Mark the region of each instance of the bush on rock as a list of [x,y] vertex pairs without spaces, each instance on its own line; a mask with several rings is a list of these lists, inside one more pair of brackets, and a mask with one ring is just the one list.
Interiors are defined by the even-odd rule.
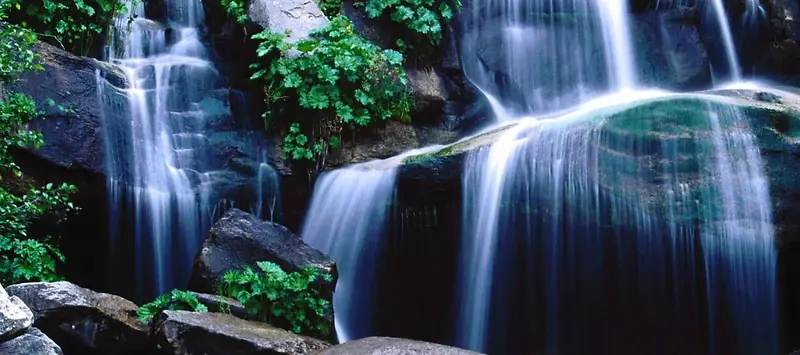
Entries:
[[352,21],[339,15],[323,28],[313,31],[310,38],[292,43],[286,41],[287,34],[279,33],[267,30],[252,37],[261,41],[257,54],[260,60],[252,66],[256,71],[251,78],[255,80],[263,80],[267,106],[271,108],[263,114],[268,124],[276,128],[289,128],[284,141],[283,148],[288,159],[299,162],[317,162],[317,170],[330,150],[339,148],[343,131],[348,130],[352,132],[390,118],[407,121],[412,106],[407,85],[407,79],[402,67],[403,55],[395,50],[382,50],[354,32]]

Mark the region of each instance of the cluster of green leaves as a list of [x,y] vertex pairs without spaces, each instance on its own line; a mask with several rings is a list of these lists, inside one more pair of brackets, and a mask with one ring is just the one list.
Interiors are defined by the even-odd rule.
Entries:
[[137,6],[140,0],[2,0],[12,4],[17,11],[10,14],[14,22],[35,31],[47,39],[53,39],[63,48],[79,55],[88,55],[101,41],[105,37],[110,26],[118,14],[128,12],[129,6]]
[[243,24],[245,23],[248,17],[247,15],[246,6],[245,0],[220,0],[221,3],[226,12],[231,18],[235,19],[238,23]]
[[330,275],[322,275],[319,270],[309,267],[299,272],[287,273],[274,263],[266,262],[257,262],[260,273],[246,266],[243,270],[230,270],[224,274],[220,292],[225,296],[234,298],[240,301],[248,311],[257,316],[259,320],[280,327],[286,328],[297,334],[303,334],[325,337],[332,333],[332,325],[327,316],[331,310],[331,303],[321,297],[319,289],[323,284],[333,282]]
[[[69,211],[76,209],[68,200],[68,196],[77,190],[74,186],[63,184],[57,187],[52,184],[48,184],[42,188],[29,187],[26,191],[13,193],[5,187],[14,179],[19,179],[23,176],[20,168],[13,160],[9,150],[15,147],[32,147],[37,148],[44,143],[41,134],[27,130],[26,123],[40,115],[32,98],[20,93],[0,93],[0,184],[0,216],[0,283],[9,284],[28,281],[53,281],[59,279],[56,269],[57,263],[64,261],[64,257],[52,243],[50,236],[35,236],[29,234],[29,227],[35,221],[45,216],[53,216],[61,218]],[[28,70],[42,69],[38,57],[32,48],[37,36],[22,27],[5,22],[7,11],[19,6],[11,1],[0,0],[0,84],[12,83],[18,74]]]
[[[455,12],[459,11],[462,5],[460,0],[366,0],[365,9],[369,18],[379,18],[386,15],[393,21],[403,25],[412,33],[419,34],[428,40],[430,44],[436,45],[440,43],[446,22],[454,17]],[[401,42],[399,47],[405,47],[405,43]]]
[[[287,34],[267,31],[254,35],[254,39],[261,41],[257,50],[259,61],[251,66],[256,70],[251,79],[264,81],[268,109],[263,116],[270,123],[284,123],[290,131],[285,138],[283,148],[288,158],[297,161],[305,160],[313,162],[326,155],[330,148],[339,149],[341,129],[355,130],[391,118],[408,120],[412,105],[407,86],[407,78],[402,67],[403,55],[395,50],[382,50],[354,32],[352,22],[344,16],[336,16],[325,27],[312,32],[310,38],[291,43],[286,41]],[[293,117],[294,121],[286,122],[277,121],[286,117]]]
[[194,293],[175,289],[170,292],[157,297],[155,300],[140,307],[137,312],[139,320],[149,323],[160,313],[165,310],[180,310],[198,312],[208,312],[207,307],[201,303]]
[[318,4],[322,12],[329,18],[333,18],[340,15],[342,2],[341,0],[319,0]]

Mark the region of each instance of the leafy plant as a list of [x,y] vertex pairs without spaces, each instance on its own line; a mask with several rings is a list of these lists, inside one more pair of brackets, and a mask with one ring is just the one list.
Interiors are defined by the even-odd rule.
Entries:
[[[286,34],[267,31],[252,36],[261,42],[257,50],[259,61],[251,66],[256,70],[251,79],[264,81],[267,107],[264,117],[271,124],[287,124],[288,130],[283,147],[287,158],[298,161],[318,162],[325,157],[330,149],[339,149],[341,130],[346,129],[353,131],[390,118],[408,120],[412,104],[408,92],[406,75],[402,67],[403,55],[395,50],[382,50],[354,32],[352,22],[344,16],[336,16],[326,27],[313,31],[310,38],[291,43],[285,42]],[[289,122],[280,122],[285,117],[295,118]]]
[[11,15],[14,22],[37,32],[47,39],[52,39],[60,46],[78,55],[88,55],[101,41],[107,34],[110,26],[118,14],[123,14],[128,12],[130,8],[139,4],[141,0],[3,0],[12,4],[17,11]]
[[460,10],[462,5],[460,0],[366,0],[365,7],[367,15],[371,18],[378,18],[384,16],[388,16],[392,21],[404,25],[411,33],[415,33],[424,37],[433,45],[438,45],[442,38],[442,33],[445,22],[453,18],[455,13]]
[[[44,143],[41,134],[27,130],[26,126],[29,121],[40,116],[33,98],[20,93],[0,93],[0,283],[8,284],[29,281],[54,281],[59,279],[56,269],[58,263],[64,261],[64,257],[58,250],[49,236],[35,236],[29,234],[29,227],[35,221],[47,216],[63,219],[67,212],[78,209],[68,201],[68,196],[76,191],[76,187],[66,184],[56,185],[48,184],[40,188],[14,186],[14,179],[20,180],[22,176],[20,168],[13,160],[9,150],[15,147],[32,147],[37,148]],[[7,10],[21,6],[6,0],[0,0],[0,84],[12,82],[20,72],[43,69],[32,47],[36,42],[36,35],[19,26],[5,22]],[[17,190],[26,190],[13,193],[7,187],[13,187]]]
[[248,17],[247,15],[246,6],[245,0],[220,0],[221,3],[227,14],[241,24],[244,24]]
[[342,0],[319,0],[319,6],[322,12],[329,18],[333,18],[339,15],[341,10]]
[[137,312],[138,319],[149,324],[159,313],[165,310],[180,310],[198,312],[208,312],[207,307],[201,303],[194,293],[175,289],[170,292],[157,297],[154,301],[146,304],[140,307]]
[[321,278],[323,282],[331,283],[333,278],[329,275],[322,275],[319,270],[309,267],[299,272],[287,273],[274,263],[266,262],[257,262],[260,273],[246,266],[241,270],[230,270],[224,274],[221,289],[223,295],[237,299],[244,305],[247,310],[258,317],[261,321],[281,327],[285,327],[297,334],[306,334],[314,336],[328,336],[332,330],[332,325],[326,317],[331,309],[330,302],[320,297],[317,281]]

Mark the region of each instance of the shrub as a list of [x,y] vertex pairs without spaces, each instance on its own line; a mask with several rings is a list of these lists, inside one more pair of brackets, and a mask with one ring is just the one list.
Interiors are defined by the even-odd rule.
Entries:
[[[367,15],[371,18],[378,18],[386,15],[393,21],[401,24],[412,34],[420,35],[428,40],[431,45],[438,45],[441,40],[445,22],[453,18],[455,12],[459,11],[461,7],[461,0],[366,0],[365,7]],[[401,47],[406,46],[402,42]]]
[[319,0],[319,6],[322,12],[329,18],[334,18],[339,15],[340,15],[342,2],[341,0]]
[[248,311],[257,316],[261,321],[281,327],[286,327],[294,333],[316,336],[328,336],[332,330],[332,325],[326,317],[331,309],[330,302],[320,297],[320,293],[315,284],[320,278],[325,282],[332,282],[331,275],[321,275],[319,270],[309,267],[299,272],[287,273],[274,263],[266,262],[258,262],[259,273],[246,266],[243,270],[230,270],[224,274],[220,292],[225,296],[234,298],[240,301]]
[[347,129],[353,131],[390,118],[408,120],[411,107],[407,85],[407,79],[402,67],[403,55],[395,50],[382,50],[354,32],[352,23],[345,16],[336,16],[326,27],[313,31],[310,38],[293,44],[286,42],[286,34],[265,31],[252,37],[261,41],[257,51],[259,61],[252,66],[256,71],[251,78],[265,81],[266,104],[269,109],[263,114],[269,125],[289,128],[283,146],[285,153],[290,160],[317,162],[328,153],[329,149],[338,149],[342,130]]
[[245,0],[220,0],[223,7],[228,15],[239,23],[244,24],[248,17],[247,14],[246,4]]

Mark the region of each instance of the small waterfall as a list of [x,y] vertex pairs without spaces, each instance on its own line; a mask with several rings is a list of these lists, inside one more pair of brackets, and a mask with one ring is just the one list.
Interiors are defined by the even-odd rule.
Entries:
[[604,46],[607,50],[607,57],[610,58],[611,65],[609,69],[609,73],[613,73],[613,87],[617,90],[628,90],[634,87],[636,83],[636,68],[633,54],[632,43],[630,35],[630,30],[628,26],[628,1],[624,0],[606,0],[598,8],[603,21],[604,35]]
[[722,0],[711,0],[712,10],[719,26],[721,36],[723,40],[725,53],[729,68],[732,81],[736,82],[741,81],[741,68],[739,64],[737,53],[733,37],[724,5]]
[[[713,102],[704,97],[671,95],[665,98],[594,107],[549,120],[527,120],[508,130],[493,146],[472,151],[466,159],[463,244],[458,304],[461,311],[456,330],[458,346],[491,353],[643,353],[778,354],[775,269],[776,253],[768,189],[755,140],[742,113],[728,104]],[[684,136],[682,127],[696,133]]]
[[339,278],[334,296],[335,325],[339,341],[343,342],[368,336],[370,329],[374,287],[377,270],[373,269],[377,263],[375,259],[381,248],[389,206],[392,201],[396,172],[395,168],[381,169],[370,169],[361,165],[324,173],[316,183],[312,200],[302,228],[302,238],[310,245],[322,251],[333,258],[337,264]]
[[263,162],[259,164],[257,176],[257,198],[255,207],[253,211],[254,215],[265,220],[275,221],[275,214],[279,213],[280,205],[278,198],[280,193],[279,178],[278,174],[273,167]]
[[[227,100],[226,91],[219,86],[218,74],[208,59],[208,50],[200,40],[204,17],[201,0],[172,0],[166,2],[168,26],[146,19],[142,4],[116,19],[113,37],[106,51],[109,60],[119,65],[126,75],[130,87],[122,89],[129,101],[130,122],[106,122],[109,192],[112,238],[116,240],[132,239],[132,244],[116,246],[125,253],[131,248],[136,271],[136,290],[144,299],[164,292],[188,280],[191,263],[210,224],[211,185],[209,171],[211,167],[207,140],[204,134],[206,119],[205,102]],[[118,234],[130,235],[122,239]]]
[[628,25],[627,1],[621,0],[536,0],[532,1],[510,0],[481,0],[470,4],[462,16],[463,38],[461,42],[461,56],[466,76],[489,97],[493,97],[503,103],[507,110],[515,116],[533,113],[538,114],[562,110],[611,91],[628,89],[636,85],[636,74]]

